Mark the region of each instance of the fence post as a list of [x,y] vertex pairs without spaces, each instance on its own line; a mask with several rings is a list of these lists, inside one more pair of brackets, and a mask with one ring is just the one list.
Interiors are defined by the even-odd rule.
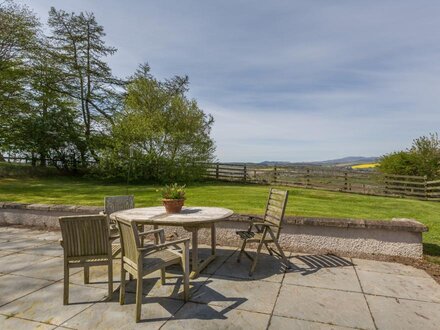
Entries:
[[307,169],[306,172],[306,188],[309,188],[310,186],[310,169]]
[[348,174],[345,170],[344,175],[344,190],[347,191],[348,191]]
[[274,165],[273,174],[273,182],[271,183],[276,183],[277,181],[277,169],[276,165]]
[[244,182],[246,182],[247,176],[247,167],[245,163],[244,168],[244,174],[243,172],[244,178],[243,176]]
[[428,189],[427,181],[427,177],[425,174],[424,179],[424,188],[425,200],[428,200],[429,198],[428,194],[428,190],[427,187]]
[[219,163],[217,163],[216,166],[216,180],[220,179],[219,178]]

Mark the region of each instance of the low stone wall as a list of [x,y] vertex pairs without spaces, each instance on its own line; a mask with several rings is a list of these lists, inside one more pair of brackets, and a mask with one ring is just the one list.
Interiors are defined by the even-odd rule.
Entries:
[[[331,253],[351,257],[360,257],[380,259],[395,258],[421,258],[423,253],[422,240],[422,233],[429,229],[419,222],[409,219],[393,219],[393,221],[317,218],[293,217],[287,216],[280,238],[281,246],[287,251],[310,253]],[[0,203],[0,225],[24,225],[50,229],[59,228],[58,217],[63,215],[86,214],[96,214],[104,209],[100,207],[9,203]],[[235,233],[236,230],[243,230],[247,228],[250,220],[256,215],[245,215],[235,214],[228,219],[217,224],[217,241],[218,245],[238,246],[240,241]],[[189,237],[189,234],[179,227],[165,227],[167,237]],[[201,243],[210,244],[209,230],[202,229],[199,237]]]

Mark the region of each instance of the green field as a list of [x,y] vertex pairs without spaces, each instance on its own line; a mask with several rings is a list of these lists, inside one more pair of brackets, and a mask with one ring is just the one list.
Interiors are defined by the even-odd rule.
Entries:
[[[297,188],[289,188],[290,194],[286,215],[327,217],[389,220],[393,218],[414,218],[427,225],[431,231],[424,233],[425,253],[429,255],[440,256],[440,203],[396,198],[370,196]],[[70,204],[89,205],[102,205],[104,196],[126,194],[135,194],[136,206],[149,206],[161,204],[161,198],[158,190],[161,186],[145,185],[137,185],[111,184],[89,179],[56,176],[51,178],[0,178],[0,201],[10,201],[32,203]],[[187,198],[186,205],[215,206],[230,208],[238,213],[259,214],[263,212],[269,187],[261,185],[225,183],[217,183],[189,184],[187,191]]]

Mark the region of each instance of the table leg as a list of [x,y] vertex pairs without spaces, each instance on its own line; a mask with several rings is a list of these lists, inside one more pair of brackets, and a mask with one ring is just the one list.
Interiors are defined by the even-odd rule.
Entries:
[[198,276],[199,271],[198,256],[198,228],[193,228],[192,231],[192,249],[191,253],[192,261],[192,271],[190,275],[191,279],[192,279]]
[[[161,283],[163,286],[166,282],[166,272],[165,268],[161,268]],[[157,233],[155,233],[154,236],[155,245],[157,245],[163,242],[160,242],[159,238],[159,234]],[[158,225],[153,225],[153,229],[155,230],[158,229]]]
[[189,227],[183,228],[192,233],[191,251],[192,263],[192,269],[190,274],[190,278],[193,279],[198,277],[200,272],[206,267],[215,259],[216,255],[215,247],[216,243],[215,238],[215,226],[211,226],[211,235],[213,235],[211,238],[211,255],[201,262],[199,262],[198,247],[198,235],[199,227],[193,227],[187,228]]

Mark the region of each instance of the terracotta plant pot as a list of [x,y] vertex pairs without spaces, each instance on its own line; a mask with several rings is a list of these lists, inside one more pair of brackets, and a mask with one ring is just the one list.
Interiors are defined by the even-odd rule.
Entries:
[[166,213],[172,214],[173,213],[179,213],[181,210],[184,204],[184,199],[163,199],[163,204],[166,210]]

